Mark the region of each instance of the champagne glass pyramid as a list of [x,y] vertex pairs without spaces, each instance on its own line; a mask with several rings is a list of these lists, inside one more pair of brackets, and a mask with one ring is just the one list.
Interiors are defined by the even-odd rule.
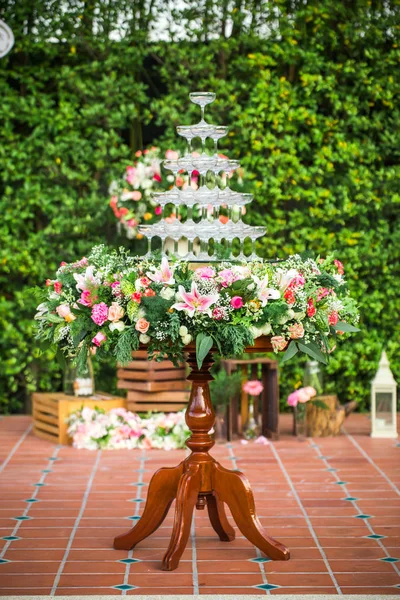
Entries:
[[[228,126],[209,124],[205,119],[205,107],[216,99],[213,92],[194,92],[189,95],[192,102],[201,108],[201,119],[197,124],[177,127],[178,134],[187,140],[187,150],[185,156],[179,159],[164,161],[164,168],[171,171],[175,180],[173,188],[165,192],[157,192],[151,196],[160,204],[162,209],[169,203],[175,206],[175,220],[171,222],[171,218],[165,219],[163,209],[160,221],[152,225],[140,226],[138,231],[148,239],[161,238],[163,255],[171,244],[167,242],[172,239],[174,256],[195,262],[208,262],[220,260],[217,252],[210,253],[210,241],[213,248],[224,242],[224,258],[235,261],[257,260],[255,249],[256,240],[265,234],[265,227],[252,227],[242,221],[243,207],[254,199],[251,194],[236,192],[230,189],[228,176],[223,177],[227,182],[224,186],[219,183],[221,174],[229,174],[241,166],[238,161],[218,157],[218,140],[227,135]],[[189,181],[185,189],[178,189],[176,182],[177,175],[186,172]],[[252,245],[252,254],[248,257],[243,254],[243,243],[246,238],[250,238]],[[200,137],[202,146],[201,154],[192,152],[192,140]],[[206,151],[206,138],[212,139],[214,143],[214,153],[209,155]],[[240,253],[237,257],[232,254],[232,244],[235,239],[239,240]],[[179,208],[185,206],[187,210],[186,220],[178,220]],[[197,171],[199,178],[197,190],[192,187],[193,171]],[[220,219],[222,206],[228,213],[228,218]],[[193,216],[196,205],[199,210],[200,218],[196,221]],[[227,249],[231,252],[229,258],[226,254]],[[232,214],[238,215],[233,221]]]

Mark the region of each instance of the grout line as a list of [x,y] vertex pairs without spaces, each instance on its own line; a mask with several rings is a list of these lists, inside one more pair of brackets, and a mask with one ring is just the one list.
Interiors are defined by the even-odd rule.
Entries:
[[273,442],[270,442],[270,447],[274,456],[278,463],[286,479],[293,494],[297,501],[299,506],[302,511],[314,541],[317,546],[324,561],[326,567],[331,577],[333,583],[339,595],[343,595],[340,587],[333,572],[329,562],[316,534],[307,512],[289,475],[277,451]]
[[5,460],[0,466],[0,473],[2,472],[10,461],[13,456],[16,452],[25,439],[32,429],[33,427],[33,423],[31,423],[28,427],[14,446],[8,455]]
[[344,432],[347,437],[352,443],[367,460],[380,474],[387,482],[400,497],[400,490],[390,479],[383,471],[373,460],[351,435],[346,431],[344,427],[342,427],[342,431]]
[[[144,447],[141,452],[141,456],[139,466],[139,474],[138,478],[137,483],[143,483],[143,473],[144,465],[146,458],[146,452]],[[131,565],[130,564],[126,564],[125,572],[124,577],[123,584],[127,585],[129,582],[130,569]],[[141,502],[137,502],[135,507],[134,516],[139,516],[140,506]],[[141,499],[142,486],[138,485],[137,488],[136,499]],[[133,549],[128,551],[128,558],[133,558]],[[123,596],[127,595],[127,590],[122,590],[122,594]]]
[[192,553],[192,570],[193,590],[193,594],[198,595],[199,593],[199,584],[198,577],[197,558],[196,540],[195,527],[195,513],[196,509],[195,507],[193,514],[191,528]]
[[[227,444],[227,446],[230,456],[232,459],[232,464],[233,468],[237,470],[238,468],[237,464],[237,460],[235,456],[233,451],[232,444]],[[266,572],[264,566],[264,564],[259,562],[258,564],[259,566],[263,582],[263,584],[268,584],[268,581]],[[258,558],[262,557],[262,555],[260,551],[257,547],[254,546]],[[271,594],[270,590],[265,590],[266,595],[271,595]]]
[[[0,553],[0,558],[3,558],[5,554],[12,542],[13,541],[7,541]],[[17,521],[11,534],[12,536],[16,535],[23,521]],[[27,516],[30,509],[33,503],[28,503],[21,516]],[[56,458],[62,446],[56,446],[54,450],[51,458]],[[36,487],[30,496],[32,498],[36,498],[37,494],[38,494],[41,487]],[[38,483],[44,483],[48,473],[43,473]],[[53,466],[54,461],[49,460],[46,469]]]
[[[317,446],[312,438],[308,438],[309,443],[314,445],[313,449],[315,450],[319,457],[323,456],[323,455],[319,447]],[[391,556],[381,540],[375,540],[378,544],[387,557]],[[375,532],[373,528],[368,519],[363,519],[364,524],[369,530],[370,534],[374,534]],[[358,514],[363,514],[363,511],[359,507],[356,500],[349,502],[358,512]],[[346,495],[346,496],[351,497],[351,493],[347,490],[347,485],[342,485],[341,488]],[[396,563],[391,563],[392,566],[397,574],[400,575],[400,571]],[[323,458],[322,461],[328,468],[332,468],[327,458]],[[335,470],[332,474],[336,479],[338,481],[340,481],[340,477]]]
[[103,451],[99,450],[96,457],[88,482],[83,498],[80,510],[71,533],[67,546],[65,550],[64,555],[55,578],[53,584],[50,594],[52,596],[54,596],[62,573],[69,555],[75,535],[79,526],[80,522],[86,506],[89,495],[100,460],[102,452]]

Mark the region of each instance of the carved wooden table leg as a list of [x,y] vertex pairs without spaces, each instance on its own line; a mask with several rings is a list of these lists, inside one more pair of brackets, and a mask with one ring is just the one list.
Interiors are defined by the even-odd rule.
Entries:
[[143,514],[137,524],[127,532],[118,536],[114,540],[114,548],[119,549],[130,550],[138,543],[153,533],[162,523],[166,517],[169,509],[176,496],[180,479],[183,472],[184,463],[180,463],[177,467],[169,468],[161,468],[155,473],[150,481],[147,498]]
[[208,453],[215,443],[209,433],[215,422],[215,416],[211,402],[208,382],[213,379],[209,371],[214,361],[210,353],[204,360],[200,370],[197,365],[195,349],[190,347],[188,362],[191,370],[188,380],[192,382],[191,393],[185,419],[192,434],[186,443],[191,452],[190,456],[175,468],[164,468],[157,471],[150,482],[147,500],[143,515],[134,528],[114,539],[114,547],[118,549],[130,549],[157,529],[165,518],[171,504],[176,498],[175,515],[172,535],[168,549],[163,560],[163,570],[176,570],[189,537],[194,508],[203,509],[207,506],[211,524],[222,541],[233,541],[235,534],[225,514],[224,502],[228,504],[233,517],[241,531],[249,541],[274,560],[288,560],[290,556],[288,551],[282,544],[267,536],[256,515],[253,496],[249,483],[243,474],[223,468]]

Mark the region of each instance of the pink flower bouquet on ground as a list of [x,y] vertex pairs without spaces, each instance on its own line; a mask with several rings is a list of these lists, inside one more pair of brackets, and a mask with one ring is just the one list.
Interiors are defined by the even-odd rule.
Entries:
[[115,449],[154,448],[169,450],[185,447],[185,441],[190,433],[185,421],[184,412],[166,414],[162,413],[152,414],[141,417],[123,408],[116,408],[106,412],[102,409],[98,408],[93,409],[85,407],[69,415],[68,423],[68,433],[72,438],[74,447],[81,449],[95,450],[100,449]]

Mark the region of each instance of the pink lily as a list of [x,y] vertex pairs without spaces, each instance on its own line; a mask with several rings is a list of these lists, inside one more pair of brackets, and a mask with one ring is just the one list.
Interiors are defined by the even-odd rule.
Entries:
[[265,275],[262,280],[256,276],[252,276],[257,285],[257,296],[261,303],[263,307],[266,305],[269,299],[276,299],[280,298],[280,293],[278,290],[268,287],[268,275]]
[[147,272],[147,277],[153,281],[159,283],[163,283],[167,285],[173,285],[175,282],[173,275],[173,271],[169,267],[168,259],[165,257],[163,257],[160,270],[155,272],[156,273]]
[[183,286],[179,286],[179,290],[178,295],[182,298],[183,302],[176,303],[171,307],[180,311],[185,311],[191,318],[196,312],[205,313],[211,316],[210,311],[210,306],[216,302],[218,298],[218,294],[204,295],[200,295],[197,289],[196,283],[192,282],[191,292],[186,292]]
[[76,287],[77,290],[84,291],[89,289],[92,287],[100,284],[99,278],[94,275],[94,271],[95,267],[93,266],[88,266],[84,274],[80,274],[74,273],[73,276],[76,282],[77,282]]

